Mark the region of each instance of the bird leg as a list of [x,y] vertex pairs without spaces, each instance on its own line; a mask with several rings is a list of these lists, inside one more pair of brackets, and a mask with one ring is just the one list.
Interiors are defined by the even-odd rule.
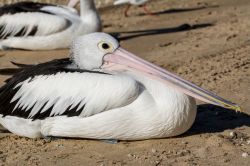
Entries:
[[145,5],[144,3],[143,8],[146,14],[150,15],[154,15],[149,9],[148,11],[148,7],[147,9],[146,4]]
[[126,18],[127,16],[128,18],[128,12],[131,6],[130,3],[125,10],[124,14]]

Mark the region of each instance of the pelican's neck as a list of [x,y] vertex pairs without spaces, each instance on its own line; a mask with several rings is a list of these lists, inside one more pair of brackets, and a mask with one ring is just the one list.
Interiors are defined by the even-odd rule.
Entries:
[[82,17],[86,17],[84,16],[90,12],[97,12],[95,5],[94,0],[81,0],[80,3],[80,16]]
[[85,32],[85,33],[89,33],[101,31],[102,29],[101,20],[98,12],[95,6],[94,0],[81,0],[80,3],[80,16],[82,21],[85,26],[83,27]]

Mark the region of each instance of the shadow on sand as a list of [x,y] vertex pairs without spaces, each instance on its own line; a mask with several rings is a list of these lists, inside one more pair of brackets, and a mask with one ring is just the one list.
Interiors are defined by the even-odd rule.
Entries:
[[193,135],[207,133],[212,133],[221,132],[228,129],[234,129],[238,127],[245,126],[246,126],[250,127],[250,115],[248,115],[244,113],[236,112],[233,110],[227,109],[220,107],[208,104],[198,105],[198,114],[197,114],[195,122],[191,129],[185,134],[183,135]]
[[[179,26],[175,27],[166,28],[152,29],[143,30],[135,31],[127,31],[111,33],[109,33],[120,41],[125,40],[126,40],[138,37],[152,35],[157,35],[161,34],[174,33],[179,32],[186,31],[203,28],[209,27],[215,25],[212,23],[205,23],[201,24],[196,24],[192,25],[188,24],[183,24]],[[123,34],[128,34],[126,35],[121,35]]]
[[[185,12],[190,12],[200,10],[212,8],[217,8],[220,6],[218,5],[213,5],[209,6],[204,6],[189,8],[174,8],[161,11],[156,12],[152,12],[153,15],[157,15],[168,14],[180,13]],[[141,14],[138,15],[140,16],[146,15],[145,13],[141,13]]]

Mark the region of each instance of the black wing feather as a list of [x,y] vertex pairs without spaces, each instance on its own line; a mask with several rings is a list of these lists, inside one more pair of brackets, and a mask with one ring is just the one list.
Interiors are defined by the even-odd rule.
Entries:
[[[4,116],[8,116],[8,115],[20,117],[24,118],[28,118],[29,115],[32,109],[31,107],[29,110],[23,110],[22,108],[18,108],[14,109],[18,101],[18,100],[11,103],[12,99],[20,88],[20,87],[15,88],[17,84],[26,80],[30,78],[34,78],[35,76],[42,75],[53,75],[59,72],[88,72],[102,74],[107,74],[101,72],[70,68],[68,67],[73,64],[69,58],[64,58],[66,59],[59,59],[36,65],[28,65],[20,64],[16,63],[17,66],[21,67],[16,69],[18,70],[12,71],[17,72],[12,77],[6,80],[6,84],[1,87],[0,90],[0,113]],[[34,120],[39,119],[43,119],[50,116],[50,113],[53,107],[52,105],[52,107],[45,111],[46,112],[41,113],[42,107],[38,113],[32,117],[30,117]],[[70,116],[78,116],[81,112],[84,107],[84,105],[78,112],[77,110],[79,105],[74,108],[71,109],[67,108],[63,115]],[[0,74],[5,73],[2,71],[6,71],[9,69],[1,69]]]
[[[0,16],[7,14],[14,14],[24,12],[40,12],[47,13],[49,12],[44,11],[40,10],[42,7],[49,6],[55,6],[57,5],[42,3],[26,2],[20,2],[12,4],[8,5],[5,5],[1,7],[0,8]],[[48,13],[50,14],[52,14],[52,13]]]

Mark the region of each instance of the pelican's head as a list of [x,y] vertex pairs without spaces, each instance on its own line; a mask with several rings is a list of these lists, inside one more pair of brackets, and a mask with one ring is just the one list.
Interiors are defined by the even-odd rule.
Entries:
[[77,66],[82,69],[92,70],[101,69],[102,66],[104,62],[104,56],[105,56],[112,53],[116,51],[115,50],[119,48],[119,44],[116,39],[109,35],[104,33],[92,33],[76,38],[73,42],[71,48],[71,53],[72,57],[71,57]]
[[202,101],[227,108],[234,109],[240,112],[240,108],[239,106],[216,95],[195,85],[160,67],[140,58],[133,54],[121,48],[117,40],[111,36],[107,34],[103,33],[93,33],[91,34],[85,35],[76,39],[73,43],[71,51],[72,53],[72,58],[74,62],[78,67],[82,69],[93,70],[100,70],[106,72],[119,72],[123,71],[138,72],[148,77],[159,80],[168,86],[175,88],[180,91],[187,95],[191,96]]

